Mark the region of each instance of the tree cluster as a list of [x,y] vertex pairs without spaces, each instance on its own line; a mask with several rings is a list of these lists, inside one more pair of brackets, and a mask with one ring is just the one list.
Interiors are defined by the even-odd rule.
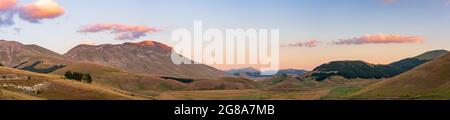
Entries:
[[85,73],[77,72],[66,71],[64,75],[66,79],[73,80],[81,82],[90,83],[92,83],[92,78],[90,74],[89,73]]

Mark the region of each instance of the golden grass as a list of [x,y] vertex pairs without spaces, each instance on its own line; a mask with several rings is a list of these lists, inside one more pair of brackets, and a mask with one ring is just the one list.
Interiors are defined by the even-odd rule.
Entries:
[[424,64],[414,69],[393,78],[387,79],[380,82],[367,87],[352,96],[353,98],[364,99],[450,99],[450,80],[450,54],[439,58]]
[[[96,84],[88,84],[70,80],[59,79],[63,76],[56,75],[35,73],[26,71],[9,68],[4,67],[0,67],[0,73],[15,74],[23,76],[30,76],[33,80],[0,80],[0,83],[7,84],[11,84],[23,86],[32,86],[37,84],[46,82],[49,83],[49,88],[42,90],[40,94],[25,94],[32,97],[47,99],[54,100],[138,100],[151,99],[148,97],[137,96],[131,93],[108,87],[103,86]],[[20,99],[25,98],[19,95],[26,95],[20,91],[10,88],[13,90],[7,90],[6,98],[14,98]],[[12,97],[7,97],[11,95]],[[15,97],[14,96],[19,96]]]
[[254,89],[249,89],[247,90],[207,90],[203,91],[199,90],[195,91],[171,91],[160,93],[157,99],[168,100],[316,100],[328,94],[329,89],[313,89],[305,91],[292,91],[288,92],[274,91],[269,91]]
[[3,89],[0,89],[0,100],[45,100],[45,99],[38,97],[33,96],[18,92],[15,92]]

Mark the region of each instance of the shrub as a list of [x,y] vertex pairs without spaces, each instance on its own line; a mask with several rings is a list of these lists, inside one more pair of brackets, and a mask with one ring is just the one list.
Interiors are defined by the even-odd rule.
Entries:
[[73,79],[73,73],[70,71],[66,71],[64,75],[67,79]]
[[92,83],[92,78],[90,74],[89,73],[85,73],[77,72],[65,71],[67,72],[63,75],[68,79],[78,81],[88,83]]
[[88,73],[89,74],[84,74],[83,77],[82,81],[88,83],[92,83],[92,78],[90,74]]

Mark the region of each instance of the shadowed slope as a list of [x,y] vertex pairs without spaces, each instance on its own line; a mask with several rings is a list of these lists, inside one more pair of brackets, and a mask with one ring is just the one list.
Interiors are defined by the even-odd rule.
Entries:
[[70,61],[63,56],[59,54],[39,46],[35,45],[25,45],[19,42],[11,41],[0,40],[0,64],[4,65],[4,66],[22,69],[29,71],[43,73],[48,73],[61,68],[65,65],[71,63]]

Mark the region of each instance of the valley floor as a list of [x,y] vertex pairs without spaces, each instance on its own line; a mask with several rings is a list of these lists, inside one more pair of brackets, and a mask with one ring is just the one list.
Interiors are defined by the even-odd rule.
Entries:
[[103,99],[107,100],[111,99],[118,100],[155,100],[153,99],[162,100],[310,100],[333,99],[339,99],[339,97],[347,95],[354,91],[351,90],[359,90],[359,88],[368,84],[367,82],[354,82],[342,85],[329,87],[324,87],[296,90],[275,90],[253,89],[231,90],[194,90],[172,91],[146,91],[139,94],[133,93],[109,86],[96,83],[97,84],[90,84],[86,85],[82,83],[77,83],[72,81],[62,80],[52,80],[52,84],[60,84],[55,87],[62,87],[66,85],[78,88],[73,90],[83,89],[81,90],[87,89],[92,92],[91,94],[81,93],[79,94],[84,94],[77,97],[77,95],[71,96],[75,93],[80,93],[70,89],[54,88],[64,92],[55,92],[51,91],[37,95],[21,93],[21,91],[16,91],[8,89],[0,89],[0,100],[34,100],[57,99]]
[[246,90],[217,90],[195,91],[179,91],[163,92],[158,95],[156,99],[169,100],[315,100],[319,99],[324,96],[325,96],[329,93],[330,89],[323,88],[325,89],[319,89],[303,91],[291,91],[287,92],[279,91],[267,91],[254,89]]

